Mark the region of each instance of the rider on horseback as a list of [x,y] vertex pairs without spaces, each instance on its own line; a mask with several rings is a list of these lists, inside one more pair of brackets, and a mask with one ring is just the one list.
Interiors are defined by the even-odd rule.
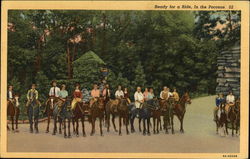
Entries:
[[60,88],[57,87],[57,82],[56,81],[52,81],[51,85],[52,83],[52,87],[50,89],[49,94],[49,98],[46,102],[46,106],[48,103],[50,99],[52,106],[53,107],[54,106],[53,103],[55,97],[58,98],[59,96]]
[[91,95],[92,99],[90,101],[90,108],[91,108],[93,104],[98,100],[96,99],[100,97],[100,90],[98,89],[98,85],[96,84],[95,83],[91,92]]
[[7,95],[7,104],[9,104],[9,102],[13,103],[14,101],[14,96],[13,85],[9,85]]
[[169,88],[166,86],[164,86],[163,89],[160,94],[160,98],[163,100],[167,100],[171,95],[172,97],[172,93],[170,91],[169,93]]
[[147,99],[150,100],[154,98],[155,96],[154,95],[153,88],[150,88],[148,94]]
[[234,96],[232,91],[229,91],[229,93],[226,98],[226,104],[227,102],[226,109],[227,118],[229,121],[228,117],[228,114],[233,107],[234,107],[235,103],[235,96]]
[[62,84],[61,89],[59,93],[59,99],[61,100],[58,101],[58,105],[61,109],[61,105],[62,107],[65,103],[66,99],[68,96],[68,91],[66,89],[66,85],[64,84]]
[[71,105],[71,110],[74,110],[75,107],[77,102],[81,102],[82,100],[82,92],[80,90],[80,84],[77,83],[75,87],[75,91],[73,93],[74,100],[73,98]]
[[216,99],[216,105],[214,109],[214,119],[212,120],[216,121],[216,117],[220,106],[222,102],[226,101],[225,100],[222,93],[219,93]]
[[179,95],[176,90],[176,88],[174,88],[174,90],[172,94],[174,99],[175,99],[175,103],[177,103],[179,100]]
[[134,95],[135,103],[136,108],[139,109],[141,108],[143,103],[144,103],[144,96],[142,92],[141,91],[141,86],[140,88],[138,85],[137,90]]

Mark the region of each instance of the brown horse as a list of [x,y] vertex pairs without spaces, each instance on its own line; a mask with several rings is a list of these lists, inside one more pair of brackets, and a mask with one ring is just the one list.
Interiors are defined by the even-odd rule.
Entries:
[[236,115],[236,134],[239,134],[240,122],[240,99],[239,97],[236,101],[235,107]]
[[[222,102],[219,107],[217,114],[216,112],[216,117],[215,121],[216,125],[216,134],[219,134],[219,132],[221,136],[226,135],[225,124],[226,126],[227,121],[227,117],[225,111],[225,102]],[[220,129],[220,133],[219,131]]]
[[[88,104],[81,102],[77,102],[74,110],[73,111],[73,133],[76,134],[77,138],[79,135],[79,119],[81,119],[82,127],[83,138],[84,137],[86,137],[84,122],[85,117],[85,113],[88,109],[89,111],[89,104]],[[76,128],[75,125],[75,121],[76,123]]]
[[[50,119],[53,114],[53,113],[55,106],[55,105],[59,99],[56,97],[49,97],[49,98],[46,103],[45,108],[45,112],[47,115],[48,119],[46,133],[50,133],[49,132]],[[55,134],[57,130],[56,129],[53,133],[55,132]]]
[[[180,126],[180,132],[183,133],[184,133],[183,124],[184,117],[186,110],[186,104],[191,104],[191,100],[188,93],[187,92],[183,94],[185,95],[183,95],[178,103],[174,105],[173,112],[174,115],[176,115],[179,120],[181,125]],[[172,133],[174,133],[174,129],[172,125]],[[173,117],[173,116],[171,117],[172,119]],[[173,121],[173,119],[170,120]]]
[[106,109],[107,125],[107,130],[109,133],[110,121],[110,115],[112,115],[112,121],[114,129],[117,133],[117,130],[115,124],[115,117],[118,116],[119,116],[119,135],[122,135],[121,131],[122,121],[123,118],[123,122],[126,127],[126,133],[129,134],[128,128],[129,120],[129,115],[128,100],[125,98],[121,98],[123,99],[115,100],[110,100],[107,104],[105,108]]
[[[161,106],[158,108],[152,109],[153,126],[153,133],[155,134],[159,134],[159,125],[161,129],[161,117],[162,115]],[[159,105],[161,105],[160,103],[162,102],[159,100]],[[156,130],[155,128],[156,126]]]
[[102,124],[104,117],[104,99],[103,97],[99,97],[92,105],[90,109],[90,114],[91,114],[89,119],[92,125],[92,130],[90,135],[93,136],[95,132],[95,124],[96,118],[99,118],[100,133],[102,137],[103,136],[102,125]]
[[[12,127],[12,131],[15,132],[19,132],[18,127],[18,120],[20,112],[19,105],[19,95],[16,94],[13,100],[13,102],[9,101],[7,103],[7,117],[8,115],[11,119]],[[14,128],[14,119],[15,121],[16,127],[16,131]],[[8,122],[7,124],[7,130],[11,130],[10,129],[8,125]]]
[[175,104],[175,99],[173,97],[169,97],[171,98],[168,98],[168,100],[162,100],[160,101],[161,111],[164,118],[164,125],[165,133],[168,134],[168,128],[171,123],[172,134],[174,134],[173,123],[173,107]]
[[[234,105],[230,107],[232,108],[230,108],[228,114],[228,118],[231,124],[232,128],[232,136],[234,136],[234,130],[236,130],[236,135],[237,133],[238,130],[237,130],[239,126],[239,122],[240,108],[239,110],[240,106],[240,100],[238,99]],[[228,122],[226,122],[226,131],[228,135]],[[238,124],[237,122],[238,119]]]

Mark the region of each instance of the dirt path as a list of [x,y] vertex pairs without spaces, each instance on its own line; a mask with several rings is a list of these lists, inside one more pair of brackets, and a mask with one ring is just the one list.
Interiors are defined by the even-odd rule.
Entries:
[[[25,124],[20,125],[20,132],[16,133],[8,132],[8,151],[15,152],[149,152],[167,152],[176,153],[180,152],[185,153],[194,153],[198,152],[211,153],[221,153],[228,152],[235,153],[239,152],[239,137],[230,137],[232,136],[222,137],[215,134],[215,124],[212,120],[212,111],[214,103],[214,96],[210,96],[208,97],[203,97],[192,100],[192,104],[187,106],[187,110],[184,122],[184,127],[185,133],[181,134],[179,131],[179,123],[175,116],[175,135],[170,134],[166,135],[162,130],[159,135],[144,136],[138,132],[138,128],[137,121],[135,121],[136,125],[136,133],[128,135],[125,134],[125,128],[122,129],[123,135],[121,136],[114,132],[111,126],[111,132],[107,133],[105,127],[104,132],[104,137],[100,136],[98,127],[97,127],[95,136],[90,136],[91,125],[87,122],[85,124],[87,137],[76,137],[74,136],[70,139],[64,139],[63,135],[59,134],[55,136],[51,135],[51,132],[49,134],[45,134],[46,124],[44,123],[39,124],[40,134],[29,134],[29,126]],[[50,129],[52,132],[52,124]]]

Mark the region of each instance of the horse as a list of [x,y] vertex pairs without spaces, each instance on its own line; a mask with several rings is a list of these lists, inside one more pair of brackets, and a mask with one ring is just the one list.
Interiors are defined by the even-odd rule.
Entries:
[[[61,130],[61,126],[63,122],[64,128],[64,138],[71,138],[70,127],[71,122],[72,118],[72,112],[70,108],[71,108],[71,98],[69,97],[67,97],[65,103],[62,105],[61,110],[59,114],[60,124],[59,133]],[[67,130],[66,124],[66,119],[68,119],[68,133],[67,135],[66,128]]]
[[[40,108],[39,101],[36,99],[30,99],[32,100],[28,101],[27,106],[27,112],[29,120],[30,128],[30,133],[33,133],[33,122],[34,124],[35,132],[38,133],[39,133],[38,128],[38,121]],[[34,123],[33,121],[34,118]]]
[[92,126],[92,130],[90,135],[93,136],[95,132],[95,124],[96,118],[99,118],[100,133],[102,137],[103,135],[102,126],[102,122],[104,118],[104,99],[103,97],[99,97],[92,105],[90,108],[90,116],[89,121],[91,122]]
[[[59,115],[59,114],[61,111],[62,107],[65,103],[67,101],[60,100],[62,99],[57,98],[56,100],[55,98],[55,103],[54,103],[52,109],[53,107],[52,112],[53,110],[52,116],[54,120],[54,126],[52,135],[56,135],[57,131],[57,122],[59,119],[59,134],[62,134],[61,126],[62,124],[61,119]],[[54,102],[54,100],[52,101]]]
[[107,125],[107,130],[109,133],[110,121],[110,116],[112,113],[112,121],[114,129],[117,133],[117,130],[115,124],[115,116],[119,115],[119,134],[121,137],[122,133],[121,134],[122,118],[126,127],[126,133],[129,134],[128,127],[129,119],[129,115],[128,102],[126,98],[122,98],[118,100],[110,100],[107,104],[105,108]]
[[240,120],[240,99],[239,97],[236,101],[235,105],[236,119],[236,134],[239,134]]
[[[18,120],[20,112],[19,105],[19,95],[16,94],[14,97],[13,102],[12,101],[8,101],[7,104],[7,117],[8,115],[11,119],[12,127],[12,131],[15,132],[19,132],[18,127]],[[16,128],[14,130],[14,119],[15,121]],[[7,130],[10,130],[9,125],[8,127],[8,122],[7,124]]]
[[106,122],[104,123],[107,123],[107,132],[111,131],[109,130],[110,126],[110,117],[112,114],[112,121],[113,127],[116,133],[117,132],[119,131],[116,128],[115,122],[115,118],[118,114],[118,105],[120,101],[118,100],[109,100],[105,106],[105,118]]
[[[49,97],[49,98],[46,103],[45,108],[45,112],[47,115],[48,119],[46,133],[50,133],[49,132],[50,119],[53,114],[55,106],[55,105],[58,101],[58,97]],[[56,129],[55,131],[57,131]]]
[[[186,104],[191,104],[191,100],[188,93],[187,92],[181,97],[180,101],[175,104],[174,103],[173,114],[176,115],[180,122],[180,132],[183,133],[184,133],[183,124],[183,122],[186,110]],[[172,126],[172,133],[174,133],[174,129]],[[173,119],[170,120],[173,121]]]
[[161,111],[164,118],[164,125],[165,133],[168,134],[168,127],[170,123],[171,125],[172,134],[174,134],[173,121],[173,107],[175,103],[175,99],[173,97],[169,97],[168,100],[160,100]]
[[[160,130],[162,130],[161,125],[161,120],[162,112],[160,107],[160,103],[158,108],[157,106],[155,109],[152,109],[152,113],[153,123],[153,133],[155,134],[159,134],[159,124],[160,126]],[[156,122],[157,122],[157,126],[156,126]],[[156,129],[155,131],[155,126],[156,128]]]
[[220,134],[221,136],[225,136],[226,134],[226,130],[225,128],[227,124],[227,116],[225,110],[225,102],[222,102],[219,107],[219,109],[216,115],[215,124],[216,122],[216,134]]
[[[77,102],[75,107],[73,111],[73,133],[76,134],[77,138],[79,135],[79,119],[81,119],[82,127],[83,138],[84,137],[86,137],[85,128],[84,124],[85,112],[89,109],[89,105],[83,102]],[[75,125],[75,121],[76,123],[76,128]]]
[[[142,105],[142,108],[139,109],[135,108],[134,104],[130,104],[129,106],[130,110],[130,117],[131,129],[131,133],[135,132],[134,125],[134,120],[137,115],[139,115],[139,131],[141,131],[140,123],[142,119],[143,121],[143,135],[147,135],[146,134],[150,136],[151,135],[150,130],[150,119],[152,115],[152,110],[158,109],[159,107],[159,103],[158,99],[154,98],[144,102]],[[146,127],[146,123],[144,122],[147,122],[147,129]]]
[[[228,115],[229,122],[231,123],[232,129],[232,136],[234,136],[234,130],[239,129],[235,127],[236,125],[237,119],[239,123],[239,119],[240,120],[238,116],[239,116],[239,102],[241,101],[237,100],[237,109],[236,107],[236,103],[232,106],[231,107],[229,110]],[[228,122],[226,122],[226,131],[228,135]]]

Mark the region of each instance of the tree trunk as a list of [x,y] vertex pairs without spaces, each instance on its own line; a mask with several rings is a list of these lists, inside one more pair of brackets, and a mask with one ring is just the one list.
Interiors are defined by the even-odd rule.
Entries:
[[72,79],[72,60],[71,62],[72,58],[70,53],[70,49],[69,42],[67,42],[67,65],[68,75],[68,79]]

